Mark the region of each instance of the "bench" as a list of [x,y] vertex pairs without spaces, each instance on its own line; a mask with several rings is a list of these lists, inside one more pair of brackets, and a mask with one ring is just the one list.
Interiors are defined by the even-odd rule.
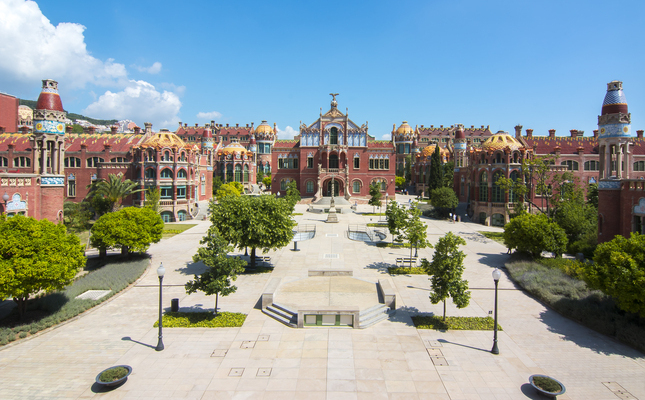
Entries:
[[396,258],[396,263],[397,267],[399,266],[403,267],[406,266],[410,266],[412,263],[414,267],[415,266],[417,265],[417,257],[398,257],[400,258]]

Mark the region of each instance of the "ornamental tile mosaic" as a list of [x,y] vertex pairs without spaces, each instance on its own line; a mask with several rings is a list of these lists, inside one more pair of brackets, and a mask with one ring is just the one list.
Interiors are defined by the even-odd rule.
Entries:
[[599,137],[603,138],[614,137],[628,136],[631,134],[630,129],[630,124],[608,124],[604,125],[599,125]]
[[625,95],[624,94],[622,90],[613,90],[611,91],[607,91],[603,102],[603,106],[606,105],[623,104],[627,104]]
[[42,133],[61,134],[61,135],[65,133],[65,124],[58,121],[41,120],[37,120],[33,122],[36,133]]

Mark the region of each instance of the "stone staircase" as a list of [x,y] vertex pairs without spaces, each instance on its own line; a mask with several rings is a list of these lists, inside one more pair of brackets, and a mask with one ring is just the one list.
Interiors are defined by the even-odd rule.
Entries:
[[390,308],[383,304],[378,304],[374,306],[360,312],[359,315],[359,327],[362,329],[372,326],[388,318],[390,314],[394,314],[396,312],[389,309]]
[[276,303],[272,303],[272,304],[262,309],[262,312],[269,316],[286,325],[297,329],[297,314],[287,308]]

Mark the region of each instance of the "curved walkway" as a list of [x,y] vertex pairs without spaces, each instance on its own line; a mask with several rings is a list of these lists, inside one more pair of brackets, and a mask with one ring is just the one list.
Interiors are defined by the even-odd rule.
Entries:
[[[219,300],[221,310],[249,313],[244,327],[219,329],[164,329],[165,351],[156,352],[157,330],[152,327],[158,312],[158,280],[154,271],[162,261],[167,271],[164,281],[164,305],[169,306],[171,298],[179,298],[182,308],[213,308],[215,298],[198,293],[187,296],[182,284],[204,269],[190,261],[210,223],[200,221],[196,227],[151,247],[152,264],[138,284],[76,320],[41,335],[0,349],[0,399],[155,398],[223,399],[234,398],[271,399],[508,399],[539,398],[527,387],[528,375],[542,373],[556,377],[566,385],[567,393],[559,399],[618,399],[602,382],[614,382],[637,398],[645,399],[645,356],[558,315],[516,289],[504,275],[500,283],[500,356],[491,355],[492,333],[476,331],[417,331],[412,325],[408,314],[419,312],[442,313],[442,304],[432,305],[428,299],[429,282],[425,276],[389,276],[384,273],[396,257],[410,255],[407,249],[380,248],[345,238],[348,224],[369,224],[370,217],[354,214],[339,214],[340,224],[325,224],[325,214],[306,213],[306,206],[297,205],[298,222],[317,225],[316,239],[298,243],[299,252],[291,251],[292,245],[269,254],[276,268],[271,274],[243,275],[236,281],[237,293]],[[390,320],[364,330],[315,328],[298,330],[281,325],[254,308],[268,279],[273,276],[289,282],[306,276],[309,268],[352,268],[355,276],[366,280],[389,279],[397,293],[397,313]],[[486,316],[493,306],[491,271],[506,260],[506,248],[475,233],[485,227],[473,224],[425,220],[432,243],[450,230],[467,239],[466,277],[473,292],[470,306],[458,311],[449,302],[448,315]],[[134,370],[127,383],[112,392],[96,393],[93,384],[97,372],[116,364],[130,364]],[[435,365],[430,356],[442,355],[447,365]],[[418,256],[431,258],[432,250],[421,249]],[[359,205],[359,211],[371,212],[372,207]],[[329,259],[327,254],[337,254],[339,258]]]

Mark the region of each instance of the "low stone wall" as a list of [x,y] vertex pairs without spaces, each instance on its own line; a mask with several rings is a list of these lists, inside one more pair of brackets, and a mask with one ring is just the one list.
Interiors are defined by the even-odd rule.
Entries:
[[378,290],[384,301],[384,304],[394,311],[396,310],[396,296],[394,291],[389,281],[385,280],[378,280]]
[[326,269],[314,269],[308,271],[308,275],[309,277],[316,276],[353,276],[353,270],[342,270],[336,269],[338,270]]
[[262,309],[264,309],[269,306],[273,304],[274,294],[279,286],[281,278],[272,278],[269,282],[265,288],[261,297]]

